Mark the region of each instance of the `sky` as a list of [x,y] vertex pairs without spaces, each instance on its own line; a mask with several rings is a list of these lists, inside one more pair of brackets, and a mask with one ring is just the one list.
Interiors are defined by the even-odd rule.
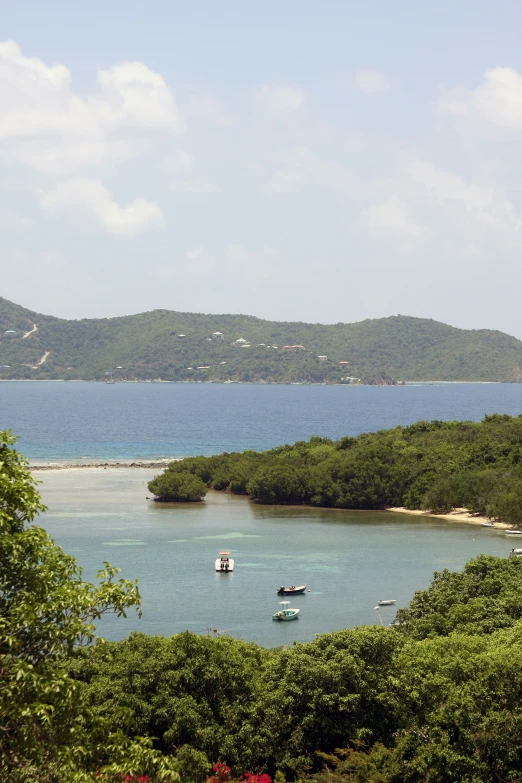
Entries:
[[59,0],[0,0],[0,295],[36,311],[67,318],[108,317],[163,308],[185,312],[240,313],[276,320],[337,323],[402,314],[436,319],[459,327],[498,329],[522,338],[520,295],[522,288],[522,4],[517,0],[440,0],[436,3],[335,0],[164,0],[89,0],[88,4]]

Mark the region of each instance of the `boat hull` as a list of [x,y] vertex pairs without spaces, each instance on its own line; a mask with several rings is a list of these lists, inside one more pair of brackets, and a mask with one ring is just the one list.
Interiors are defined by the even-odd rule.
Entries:
[[215,562],[215,568],[216,572],[223,573],[232,573],[234,568],[234,560],[229,558],[228,562],[223,562],[219,557]]
[[298,619],[299,613],[299,609],[294,610],[288,610],[280,611],[272,615],[272,619],[279,622],[290,621]]
[[293,587],[282,587],[277,590],[277,594],[282,595],[288,595],[303,594],[307,588],[307,584],[299,586]]
[[386,600],[380,600],[376,603],[378,603],[378,606],[388,606],[393,605],[396,603],[396,599],[388,599]]

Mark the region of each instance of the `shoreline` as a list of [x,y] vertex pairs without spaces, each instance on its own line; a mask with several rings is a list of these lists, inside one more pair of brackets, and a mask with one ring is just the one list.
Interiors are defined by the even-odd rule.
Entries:
[[[229,379],[225,380],[205,380],[201,379],[179,380],[158,379],[121,379],[113,382],[116,384],[186,384],[231,385],[275,385],[332,386],[369,387],[391,387],[441,385],[457,385],[461,384],[472,385],[505,384],[519,384],[519,381],[485,380],[408,380],[394,384],[375,384],[351,383],[335,381],[300,381],[294,382],[261,380],[255,381],[242,381]],[[0,383],[68,383],[107,384],[105,380],[97,380],[77,379],[67,380],[63,378],[46,378],[42,379],[34,378],[0,378]]]
[[96,469],[102,468],[107,469],[145,469],[158,468],[163,469],[173,462],[180,461],[184,458],[177,457],[149,460],[134,460],[130,462],[120,461],[110,461],[91,463],[55,463],[29,464],[29,470],[32,472]]
[[[411,515],[416,516],[420,516],[448,521],[464,522],[469,524],[478,525],[483,525],[492,521],[487,517],[470,513],[466,508],[457,508],[450,512],[439,514],[422,510],[409,509],[402,507],[389,507],[386,511]],[[511,525],[501,522],[495,522],[495,528],[503,530],[512,528]]]
[[[167,458],[152,460],[135,460],[131,462],[109,461],[102,463],[49,464],[29,465],[29,471],[34,472],[43,472],[73,470],[114,469],[163,469],[171,462],[180,461],[184,458]],[[473,514],[464,508],[457,508],[448,513],[439,514],[423,510],[409,509],[402,507],[389,507],[384,509],[372,509],[372,511],[389,512],[441,520],[449,522],[458,522],[481,526],[492,521],[487,517],[477,514]],[[510,529],[514,526],[501,522],[496,522],[495,527],[490,529],[505,530]],[[315,506],[304,504],[298,504],[294,506],[281,506],[285,507],[319,509],[329,507]],[[329,508],[329,510],[342,511],[362,511],[366,509],[355,509]],[[209,490],[221,495],[226,493]]]

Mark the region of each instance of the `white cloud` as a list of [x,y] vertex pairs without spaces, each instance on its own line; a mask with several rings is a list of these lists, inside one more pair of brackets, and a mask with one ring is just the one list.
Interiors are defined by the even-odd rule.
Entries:
[[430,162],[418,161],[412,164],[410,168],[410,175],[414,180],[423,184],[432,195],[442,202],[457,202],[461,204],[478,219],[492,226],[508,222],[518,226],[519,221],[513,205],[499,189],[475,184],[468,184],[459,176],[450,172],[436,168]]
[[358,88],[366,94],[374,94],[382,91],[388,88],[389,84],[384,74],[378,70],[368,69],[361,69],[356,71],[355,80]]
[[138,148],[133,137],[148,131],[181,132],[185,131],[185,120],[164,78],[140,62],[125,62],[97,72],[97,91],[83,98],[73,90],[71,74],[64,64],[48,66],[41,59],[24,57],[15,41],[0,42],[0,139],[12,142],[12,148],[5,149],[4,158],[11,152],[14,158],[45,173],[63,174],[85,166],[96,166],[111,160],[124,160],[132,156]]
[[280,194],[296,192],[307,186],[317,186],[329,189],[341,191],[348,187],[351,181],[349,176],[342,167],[329,161],[323,159],[313,152],[309,147],[302,145],[280,153],[275,156],[277,168],[269,181],[265,186],[265,190]]
[[485,71],[483,83],[474,90],[467,90],[463,87],[445,91],[440,96],[438,107],[442,112],[480,117],[503,127],[518,130],[522,130],[522,76],[515,68],[505,67],[497,67]]
[[113,164],[126,161],[135,156],[137,148],[136,143],[125,140],[81,139],[67,143],[59,144],[40,141],[25,141],[15,146],[11,153],[15,159],[45,174],[61,176],[73,173],[79,168],[88,167],[98,167],[105,164]]
[[275,114],[299,110],[304,106],[305,99],[303,90],[291,85],[269,85],[265,84],[254,91],[253,97],[254,101],[259,107],[268,112]]
[[363,212],[367,222],[371,226],[383,229],[395,231],[412,236],[419,235],[423,231],[422,227],[411,220],[409,214],[406,204],[395,195],[382,204],[372,206]]
[[142,198],[136,199],[127,206],[123,207],[116,202],[100,180],[80,178],[60,182],[53,190],[41,195],[40,202],[42,208],[52,212],[62,209],[70,210],[78,207],[89,214],[110,233],[122,236],[130,236],[138,234],[151,227],[163,227],[165,223],[161,210],[158,205]]
[[182,149],[178,149],[174,152],[169,154],[163,162],[162,168],[166,172],[170,179],[170,189],[176,192],[195,193],[203,193],[218,192],[219,188],[217,184],[195,170],[196,168],[194,156]]

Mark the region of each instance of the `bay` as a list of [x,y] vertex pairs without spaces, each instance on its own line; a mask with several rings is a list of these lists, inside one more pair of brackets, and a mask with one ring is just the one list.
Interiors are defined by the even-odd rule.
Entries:
[[522,414],[522,384],[446,384],[393,387],[279,385],[125,383],[1,382],[0,387],[0,429],[8,428],[21,437],[19,449],[34,461],[86,461],[153,459],[248,449],[264,449],[317,435],[335,438],[412,423],[421,419],[482,419],[486,413]]
[[[199,634],[227,634],[270,647],[313,639],[316,634],[353,626],[379,623],[379,617],[374,608],[380,598],[397,598],[397,606],[380,609],[384,624],[391,622],[397,608],[408,604],[416,590],[427,588],[434,570],[460,570],[469,559],[482,553],[507,556],[513,544],[503,533],[478,526],[386,512],[351,511],[296,507],[270,507],[253,504],[247,498],[212,492],[202,504],[158,504],[146,499],[148,480],[157,472],[150,469],[114,469],[92,468],[43,472],[41,490],[49,511],[38,520],[67,552],[75,556],[85,569],[85,577],[92,580],[104,560],[122,568],[122,575],[129,579],[138,578],[143,598],[143,616],[140,620],[131,612],[126,620],[109,617],[98,623],[99,633],[109,639],[124,638],[132,629],[151,634],[171,635],[187,629]],[[301,609],[298,621],[278,624],[270,619],[282,600],[275,592],[280,585],[307,583],[311,592],[292,598],[292,605]],[[215,574],[214,561],[220,549],[229,549],[237,564],[233,574]]]
[[[434,570],[460,570],[469,559],[483,552],[505,557],[511,548],[502,533],[466,524],[380,512],[362,512],[304,508],[256,506],[244,498],[210,492],[204,504],[164,507],[146,500],[148,480],[158,471],[96,468],[43,472],[42,493],[50,511],[39,520],[62,547],[77,557],[90,580],[105,560],[121,567],[126,578],[139,578],[143,597],[144,618],[103,619],[99,631],[108,638],[122,638],[132,630],[168,635],[187,629],[200,633],[225,633],[271,646],[312,639],[316,633],[380,621],[374,607],[379,598],[397,598],[397,608],[408,604],[416,590],[427,588]],[[19,448],[34,462],[71,462],[149,459],[272,447],[317,435],[337,438],[411,423],[420,419],[481,419],[487,413],[522,414],[522,384],[449,384],[388,387],[168,384],[128,384],[0,382],[0,429],[8,428],[21,437]],[[308,582],[311,592],[293,599],[302,616],[294,623],[275,624],[270,617],[278,608],[277,586]],[[230,549],[238,564],[233,575],[214,574],[213,561],[221,548]],[[381,609],[384,623],[392,621],[395,609]]]

